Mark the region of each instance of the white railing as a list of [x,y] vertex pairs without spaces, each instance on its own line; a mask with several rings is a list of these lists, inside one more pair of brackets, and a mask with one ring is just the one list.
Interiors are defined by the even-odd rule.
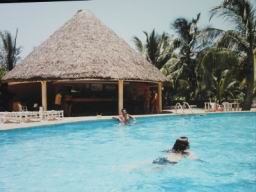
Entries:
[[176,113],[178,113],[178,109],[182,109],[181,110],[183,114],[184,112],[182,105],[180,103],[176,103],[175,108]]
[[186,109],[186,106],[188,110],[189,109],[192,114],[193,112],[193,111],[191,107],[188,102],[183,102],[183,107],[182,105],[183,109],[183,110]]

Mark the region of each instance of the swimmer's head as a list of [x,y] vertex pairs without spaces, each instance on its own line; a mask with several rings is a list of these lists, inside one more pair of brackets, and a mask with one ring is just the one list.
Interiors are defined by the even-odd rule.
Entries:
[[183,152],[188,149],[189,149],[189,142],[187,137],[182,137],[178,138],[173,146],[172,151],[175,152]]
[[125,108],[121,109],[122,114],[127,114],[127,112]]

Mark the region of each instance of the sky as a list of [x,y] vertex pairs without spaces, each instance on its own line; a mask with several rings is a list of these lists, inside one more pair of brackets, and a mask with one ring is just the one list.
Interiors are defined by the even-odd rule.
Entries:
[[204,27],[209,25],[227,30],[230,26],[229,22],[224,22],[223,19],[215,18],[209,22],[209,10],[213,7],[219,4],[222,0],[93,0],[91,1],[58,2],[36,3],[4,4],[0,4],[0,31],[9,31],[14,35],[17,28],[18,28],[18,45],[22,47],[21,57],[23,58],[33,50],[33,48],[38,46],[50,36],[55,31],[73,16],[78,10],[82,9],[89,10],[105,24],[118,34],[122,38],[134,47],[132,39],[133,36],[137,36],[142,39],[145,38],[142,31],[151,32],[154,28],[158,33],[167,32],[170,34],[174,34],[174,32],[169,25],[178,17],[183,17],[189,19],[196,17],[197,13],[201,12],[201,18],[199,23],[199,27]]

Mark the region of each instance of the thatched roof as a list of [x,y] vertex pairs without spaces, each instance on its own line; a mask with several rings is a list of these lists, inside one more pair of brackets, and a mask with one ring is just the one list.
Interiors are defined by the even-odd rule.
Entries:
[[4,76],[3,80],[12,81],[48,80],[79,79],[104,79],[115,80],[119,79],[128,80],[157,81],[167,81],[166,77],[155,67],[144,59],[141,55],[134,50],[123,40],[116,35],[112,30],[107,27],[92,14],[88,11],[78,11],[73,18],[66,23],[38,47],[33,50],[21,63],[16,65],[14,69]]

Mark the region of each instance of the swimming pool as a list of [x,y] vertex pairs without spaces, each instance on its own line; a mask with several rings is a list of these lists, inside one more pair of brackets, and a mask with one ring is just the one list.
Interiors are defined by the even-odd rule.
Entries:
[[[183,116],[168,116],[139,118],[134,125],[124,127],[117,125],[116,121],[106,120],[68,124],[37,128],[21,129],[0,132],[0,192],[7,192],[44,192],[69,192],[73,191],[114,192],[124,191],[135,192],[187,191],[192,192],[207,192],[256,191],[256,113],[236,113],[234,114],[213,114],[202,116],[197,115]],[[186,159],[175,165],[154,165],[151,161],[166,154],[162,151],[171,147],[177,137],[186,135],[190,141],[191,149],[203,162]]]

